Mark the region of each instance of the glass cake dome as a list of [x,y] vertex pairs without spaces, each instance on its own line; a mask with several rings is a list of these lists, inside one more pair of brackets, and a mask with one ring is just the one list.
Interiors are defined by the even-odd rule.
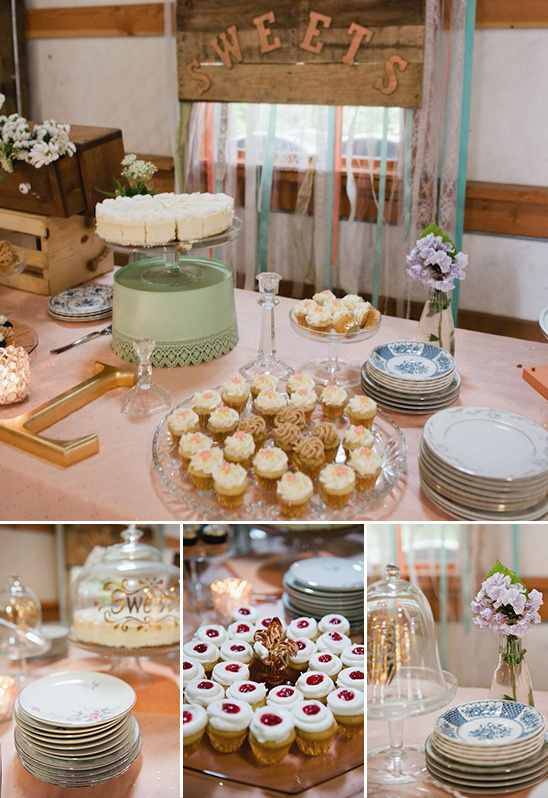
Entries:
[[163,562],[161,553],[157,548],[140,542],[143,533],[133,524],[121,533],[123,542],[106,548],[97,562],[83,569],[72,585],[72,618],[71,637],[76,643],[90,650],[114,656],[134,656],[165,653],[180,644],[180,570],[175,566]]

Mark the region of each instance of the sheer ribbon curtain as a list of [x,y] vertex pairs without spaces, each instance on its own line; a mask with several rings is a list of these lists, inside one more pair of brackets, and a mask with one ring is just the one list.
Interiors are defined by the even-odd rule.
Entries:
[[[201,103],[181,104],[177,159],[179,190],[225,191],[236,198],[236,213],[243,218],[244,228],[238,240],[229,246],[228,259],[236,272],[238,285],[253,289],[258,271],[276,270],[289,282],[292,295],[301,297],[303,290],[329,288],[369,295],[377,305],[381,298],[393,297],[399,316],[407,312],[413,288],[405,276],[405,257],[421,230],[435,219],[453,236],[458,229],[458,188],[466,160],[466,149],[461,146],[464,107],[468,99],[463,87],[466,76],[466,52],[470,45],[466,24],[473,4],[470,0],[427,0],[424,67],[423,106],[417,109]],[[419,288],[414,297],[425,299]]]

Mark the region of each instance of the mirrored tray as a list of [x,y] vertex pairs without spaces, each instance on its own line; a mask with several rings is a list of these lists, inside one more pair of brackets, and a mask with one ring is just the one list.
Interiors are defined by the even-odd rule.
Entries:
[[[197,491],[186,472],[181,466],[176,443],[167,429],[167,415],[159,425],[153,439],[152,452],[155,469],[170,491],[187,507],[191,508],[208,520],[237,520],[254,522],[259,517],[262,522],[291,520],[281,514],[276,499],[275,491],[265,491],[257,485],[251,468],[249,472],[249,486],[246,492],[243,505],[236,510],[226,510],[218,504],[213,490]],[[303,521],[348,521],[348,518],[361,519],[367,511],[389,493],[401,477],[406,461],[406,443],[402,432],[392,418],[379,409],[372,430],[375,439],[374,450],[383,458],[382,471],[373,489],[366,491],[354,491],[347,505],[339,510],[327,507],[321,499],[316,488]],[[325,419],[319,408],[312,415],[309,430],[316,423]],[[341,433],[349,424],[345,419],[334,422]],[[336,458],[337,462],[345,462],[344,450],[340,445]],[[177,407],[182,408],[191,406],[192,398],[188,398]],[[270,435],[265,445],[273,445]],[[246,409],[243,417],[251,410]]]
[[288,755],[279,764],[259,767],[246,740],[238,753],[220,754],[212,748],[205,734],[196,752],[184,760],[184,769],[206,773],[217,778],[250,786],[255,786],[285,794],[295,794],[322,784],[363,764],[364,760],[364,738],[360,737],[350,740],[346,740],[337,735],[328,752],[319,756],[304,756],[294,743]]

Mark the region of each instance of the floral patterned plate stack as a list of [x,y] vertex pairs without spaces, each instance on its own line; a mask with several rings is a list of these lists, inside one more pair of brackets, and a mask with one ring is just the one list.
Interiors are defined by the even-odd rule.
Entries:
[[501,794],[519,790],[533,785],[548,775],[548,744],[546,740],[546,718],[534,707],[511,701],[486,700],[467,703],[451,708],[437,718],[433,733],[426,742],[425,756],[428,770],[436,779],[466,792],[488,794]]
[[113,779],[127,770],[135,760],[141,748],[140,730],[136,720],[130,711],[136,700],[135,691],[124,682],[108,674],[88,672],[61,672],[33,681],[23,689],[15,705],[15,747],[21,763],[26,770],[42,781],[61,786],[81,787],[94,785]]
[[361,370],[361,384],[363,391],[374,399],[382,406],[398,412],[413,414],[422,414],[431,413],[453,404],[459,396],[461,379],[456,369],[455,360],[449,352],[432,344],[413,341],[396,341],[380,345],[374,349]]

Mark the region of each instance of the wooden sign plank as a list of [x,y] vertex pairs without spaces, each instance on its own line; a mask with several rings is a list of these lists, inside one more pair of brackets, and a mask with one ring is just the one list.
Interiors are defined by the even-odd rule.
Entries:
[[222,0],[177,0],[177,33],[179,96],[180,101],[273,102],[419,107],[421,100],[424,33],[424,0],[349,0],[343,4],[330,0],[280,0],[275,4],[270,0],[237,0],[228,4]]

